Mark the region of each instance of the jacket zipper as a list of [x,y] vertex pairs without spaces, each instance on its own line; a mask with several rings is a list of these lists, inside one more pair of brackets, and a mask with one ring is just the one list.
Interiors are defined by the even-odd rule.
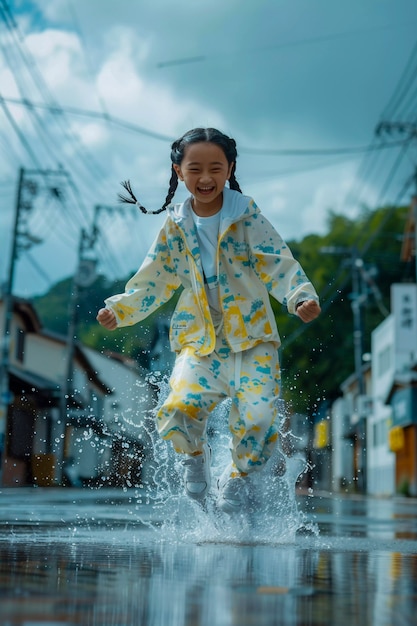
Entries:
[[201,316],[203,321],[204,327],[204,345],[208,338],[209,333],[207,331],[207,327],[205,315],[202,307],[198,295],[200,291],[197,286],[196,277],[196,273],[198,270],[196,262],[194,257],[189,248],[187,244],[184,236],[182,230],[178,227],[181,234],[181,238],[183,242],[185,251],[191,261],[190,265],[191,267],[191,281],[194,292],[197,296],[198,304]]

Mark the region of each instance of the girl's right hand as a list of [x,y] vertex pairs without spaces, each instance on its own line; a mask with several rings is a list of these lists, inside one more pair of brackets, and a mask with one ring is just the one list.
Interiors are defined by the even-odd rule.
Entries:
[[296,311],[296,315],[305,323],[307,323],[315,319],[320,314],[321,310],[320,305],[314,300],[306,300],[297,305]]
[[103,308],[98,311],[96,318],[99,323],[105,328],[109,330],[113,330],[117,328],[117,320],[114,312],[109,309]]

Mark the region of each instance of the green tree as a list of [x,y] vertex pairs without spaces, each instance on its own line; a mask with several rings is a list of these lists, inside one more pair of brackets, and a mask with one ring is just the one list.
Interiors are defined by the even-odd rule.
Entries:
[[[372,212],[365,208],[356,220],[332,212],[328,213],[328,232],[325,236],[309,235],[300,242],[288,242],[294,254],[300,262],[319,293],[323,312],[313,323],[303,327],[297,318],[289,318],[277,309],[277,318],[283,341],[281,353],[284,380],[283,395],[297,410],[313,410],[318,398],[334,399],[339,393],[340,385],[354,370],[352,295],[352,252],[356,248],[372,281],[367,286],[367,297],[363,312],[363,328],[364,352],[370,352],[371,333],[381,322],[390,306],[390,288],[392,283],[404,280],[409,273],[409,268],[400,261],[401,241],[408,208],[397,208],[385,207]],[[336,249],[334,254],[325,252],[332,248]]]

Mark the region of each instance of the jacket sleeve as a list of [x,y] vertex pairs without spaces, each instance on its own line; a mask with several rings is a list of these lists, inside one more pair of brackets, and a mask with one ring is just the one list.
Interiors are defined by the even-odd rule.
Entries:
[[298,303],[311,299],[318,302],[319,298],[313,286],[305,274],[300,264],[294,258],[289,248],[270,223],[261,213],[254,214],[248,229],[248,237],[252,267],[271,295],[280,302],[287,306],[289,313],[294,314]]
[[127,282],[124,293],[111,296],[105,300],[106,307],[112,310],[115,314],[120,327],[133,325],[147,317],[171,298],[179,286],[180,282],[171,258],[166,236],[165,228],[163,227],[150,249],[142,265],[133,277]]

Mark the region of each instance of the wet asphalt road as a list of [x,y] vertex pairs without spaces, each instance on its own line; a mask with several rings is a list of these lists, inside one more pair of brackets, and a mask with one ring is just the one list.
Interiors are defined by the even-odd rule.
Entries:
[[120,490],[2,489],[0,495],[0,626],[82,625],[87,626],[180,626],[369,625],[380,626],[417,624],[417,502],[411,498],[375,499],[350,496],[298,495],[292,509],[265,520],[261,529],[253,519],[224,520],[173,500],[163,504],[144,498],[139,504],[137,492]]

